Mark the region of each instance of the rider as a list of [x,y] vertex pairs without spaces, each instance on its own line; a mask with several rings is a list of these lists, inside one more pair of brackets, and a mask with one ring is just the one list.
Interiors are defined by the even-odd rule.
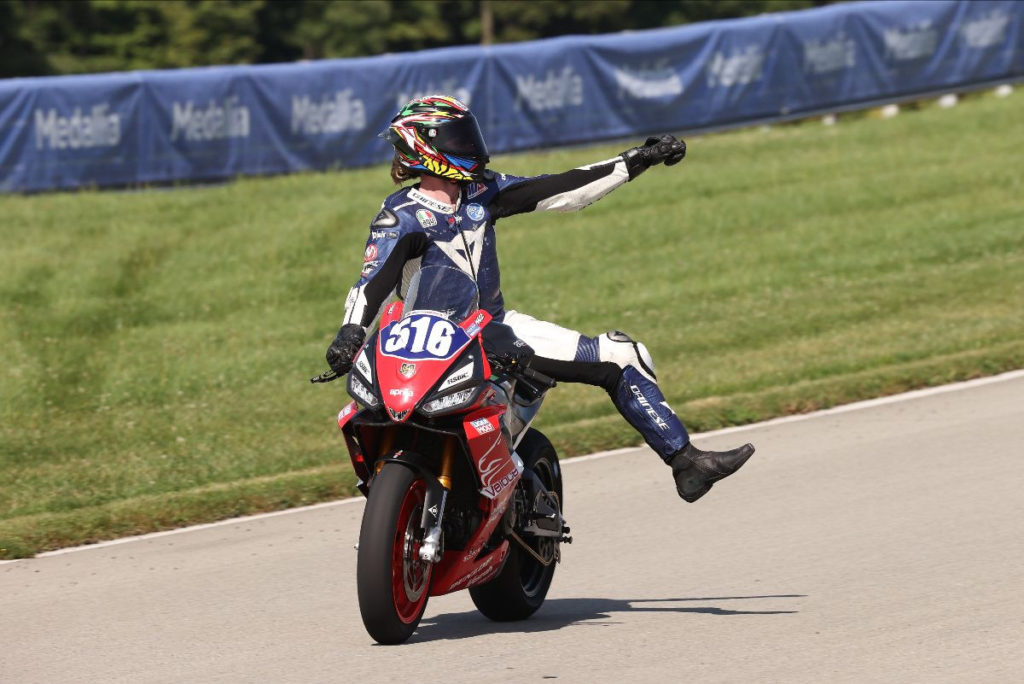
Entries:
[[560,381],[583,383],[603,387],[620,413],[672,469],[679,495],[688,502],[696,501],[717,481],[737,471],[755,450],[751,443],[726,452],[701,451],[692,444],[685,428],[669,406],[657,384],[653,362],[645,346],[618,330],[592,337],[504,308],[493,225],[500,218],[537,210],[579,211],[656,164],[674,165],[685,157],[686,144],[670,135],[648,138],[644,145],[627,150],[619,156],[554,175],[521,177],[487,171],[489,155],[476,119],[466,105],[451,97],[437,95],[414,99],[404,106],[381,135],[396,149],[390,174],[396,185],[419,177],[419,183],[391,193],[371,224],[360,277],[348,295],[343,324],[326,354],[328,363],[339,375],[348,372],[369,328],[392,293],[404,294],[410,277],[420,265],[441,264],[462,269],[478,283],[482,307],[534,350],[529,366]]

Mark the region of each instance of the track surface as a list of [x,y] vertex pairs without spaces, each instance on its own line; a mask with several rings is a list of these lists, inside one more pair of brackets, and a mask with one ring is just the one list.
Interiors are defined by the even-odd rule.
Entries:
[[686,505],[675,496],[667,469],[646,449],[566,465],[567,513],[577,541],[566,549],[547,603],[531,621],[508,625],[492,624],[475,612],[466,592],[433,599],[414,639],[402,647],[375,646],[363,631],[355,600],[354,569],[361,502],[333,505],[0,565],[0,682],[233,682],[562,681],[595,683],[628,681],[929,682],[1024,682],[1024,377],[1017,377],[885,404],[707,436],[698,445],[720,447],[753,440],[759,451],[739,475],[720,484],[698,504]]

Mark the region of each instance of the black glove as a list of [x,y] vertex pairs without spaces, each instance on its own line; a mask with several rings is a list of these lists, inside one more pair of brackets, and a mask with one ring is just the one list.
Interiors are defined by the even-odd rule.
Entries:
[[494,369],[502,372],[507,373],[527,366],[534,355],[534,350],[523,342],[519,340],[521,347],[516,347],[505,349],[493,354],[488,355],[488,360]]
[[684,141],[678,140],[670,134],[664,134],[659,137],[649,137],[643,146],[632,148],[621,155],[625,161],[630,181],[651,166],[664,162],[666,166],[672,166],[682,161],[686,153],[686,145]]
[[483,337],[484,350],[489,362],[500,373],[505,373],[527,365],[534,355],[533,349],[522,340],[517,337],[510,327],[504,324],[493,322],[484,328]]
[[340,375],[348,373],[352,366],[354,357],[362,345],[365,338],[365,332],[361,325],[355,324],[348,324],[341,327],[335,339],[326,352],[326,360],[331,369]]

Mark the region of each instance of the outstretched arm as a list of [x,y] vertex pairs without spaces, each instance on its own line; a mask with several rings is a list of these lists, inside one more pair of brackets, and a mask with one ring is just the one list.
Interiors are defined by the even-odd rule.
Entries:
[[648,138],[643,146],[632,148],[614,158],[574,169],[559,174],[540,176],[514,183],[502,188],[490,205],[492,216],[499,218],[532,211],[578,211],[595,202],[626,182],[636,177],[651,166],[663,162],[667,165],[673,165],[685,158],[686,144],[670,135]]

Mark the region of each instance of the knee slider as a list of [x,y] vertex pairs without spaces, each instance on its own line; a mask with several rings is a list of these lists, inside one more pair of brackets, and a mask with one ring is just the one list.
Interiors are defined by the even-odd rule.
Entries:
[[611,331],[598,336],[599,350],[599,357],[601,361],[615,363],[621,368],[633,367],[651,380],[656,382],[653,359],[645,345],[635,341],[626,334],[620,331]]

